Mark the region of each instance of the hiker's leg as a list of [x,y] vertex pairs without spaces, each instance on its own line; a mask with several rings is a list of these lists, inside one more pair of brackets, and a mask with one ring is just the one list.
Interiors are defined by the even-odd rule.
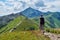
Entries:
[[43,34],[42,28],[42,24],[40,24],[40,32]]
[[40,28],[41,33],[44,34],[44,25],[41,25]]
[[42,25],[42,30],[44,34],[44,25]]
[[42,25],[40,23],[40,30],[42,30]]

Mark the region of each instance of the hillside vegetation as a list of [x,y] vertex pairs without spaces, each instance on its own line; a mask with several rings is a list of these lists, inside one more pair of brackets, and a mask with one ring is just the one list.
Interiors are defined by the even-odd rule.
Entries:
[[[22,16],[20,16],[18,17],[12,21],[6,26],[4,28],[0,29],[1,34],[0,35],[0,40],[50,40],[50,38],[46,37],[39,32],[41,31],[38,31],[38,27],[39,29],[38,25],[31,20],[29,20],[29,19]],[[13,30],[12,31],[12,29],[13,29]]]
[[0,29],[0,33],[10,30],[15,27],[16,27],[17,24],[21,22],[24,18],[23,16],[20,16],[18,17],[9,23],[4,27]]
[[[0,36],[0,40],[49,40],[51,39],[47,37],[40,33],[42,32],[39,31],[39,27],[38,22],[40,21],[36,20],[30,19],[26,17],[22,16],[20,16],[18,17],[9,23],[7,23],[9,24],[4,27],[0,29],[0,34],[1,32]],[[44,29],[48,32],[54,33],[58,33],[57,32],[57,30],[53,30],[53,28],[51,31],[50,27],[48,30],[48,28]],[[59,34],[60,32],[60,31],[58,31]]]
[[36,32],[28,31],[23,31],[17,32],[19,31],[15,32],[12,32],[8,33],[10,32],[5,33],[2,35],[0,35],[0,40],[49,40],[51,39],[41,34],[39,35],[37,31]]

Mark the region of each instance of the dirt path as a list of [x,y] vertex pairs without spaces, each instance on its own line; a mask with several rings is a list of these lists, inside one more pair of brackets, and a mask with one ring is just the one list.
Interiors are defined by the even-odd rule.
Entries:
[[43,34],[47,36],[52,40],[60,40],[60,34],[59,34],[47,33],[47,32]]

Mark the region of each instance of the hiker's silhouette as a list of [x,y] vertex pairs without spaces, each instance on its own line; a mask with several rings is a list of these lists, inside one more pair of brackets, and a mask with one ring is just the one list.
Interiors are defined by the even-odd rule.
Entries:
[[43,33],[44,29],[44,25],[45,21],[43,15],[41,15],[40,20],[40,29]]

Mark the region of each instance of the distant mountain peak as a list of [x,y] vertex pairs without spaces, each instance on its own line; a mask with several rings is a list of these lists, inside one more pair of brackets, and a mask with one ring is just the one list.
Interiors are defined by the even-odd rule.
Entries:
[[37,10],[35,9],[34,9],[30,7],[26,9],[24,9],[28,11],[29,10]]
[[42,13],[41,11],[34,9],[30,7],[26,9],[23,11],[19,13],[21,13],[26,16],[31,18],[32,17],[40,16]]
[[26,9],[34,9],[30,7],[29,7]]

